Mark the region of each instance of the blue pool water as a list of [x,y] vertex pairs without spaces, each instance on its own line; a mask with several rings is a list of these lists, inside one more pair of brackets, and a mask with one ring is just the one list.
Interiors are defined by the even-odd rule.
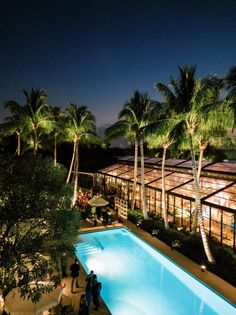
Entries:
[[94,270],[102,284],[102,288],[101,295],[106,304],[113,315],[236,315],[236,308],[224,299],[156,250],[143,241],[125,228],[117,229],[81,234],[76,245],[76,254],[87,273]]

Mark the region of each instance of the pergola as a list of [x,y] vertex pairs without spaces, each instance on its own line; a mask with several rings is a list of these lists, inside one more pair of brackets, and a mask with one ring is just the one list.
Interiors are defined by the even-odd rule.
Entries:
[[[220,244],[228,246],[235,250],[236,246],[236,164],[227,162],[213,163],[204,161],[202,168],[202,174],[200,180],[200,193],[204,218],[204,225],[209,236],[220,242]],[[175,159],[168,159],[164,162],[166,166],[165,177],[166,200],[169,213],[169,221],[175,223],[180,227],[184,226],[187,230],[191,230],[192,216],[194,208],[194,183],[193,181],[191,160]],[[97,175],[97,182],[104,185],[104,188],[117,187],[117,196],[130,202],[132,195],[134,172],[134,156],[118,158],[117,163],[100,170]],[[161,192],[162,186],[161,177],[161,158],[153,158],[145,157],[145,181],[147,200],[147,207],[149,212],[154,212],[161,215]],[[140,190],[141,178],[139,165],[138,169],[136,203],[136,207],[141,208]]]

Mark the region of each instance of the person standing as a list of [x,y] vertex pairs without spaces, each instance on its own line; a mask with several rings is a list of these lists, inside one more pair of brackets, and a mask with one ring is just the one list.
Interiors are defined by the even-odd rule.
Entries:
[[80,267],[78,259],[75,259],[75,261],[71,266],[70,268],[72,280],[71,285],[71,291],[73,294],[73,289],[74,283],[75,281],[76,288],[79,288],[79,275]]
[[94,310],[98,310],[98,309],[100,305],[100,292],[102,288],[102,285],[100,281],[99,283],[96,277],[94,280],[94,283],[92,288],[93,302],[95,306]]
[[85,289],[85,299],[88,306],[90,308],[91,303],[92,299],[92,285],[90,281],[88,281]]
[[88,275],[87,275],[86,280],[89,284],[90,282],[92,287],[93,285],[94,279],[98,276],[95,275],[93,270],[92,269]]
[[89,315],[90,311],[89,313],[89,306],[86,300],[86,298],[85,294],[82,294],[81,297],[80,302],[79,311],[78,315]]

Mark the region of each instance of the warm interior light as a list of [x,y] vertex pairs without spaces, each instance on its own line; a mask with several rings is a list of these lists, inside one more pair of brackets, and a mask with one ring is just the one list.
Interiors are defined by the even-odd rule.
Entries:
[[206,266],[205,265],[201,265],[201,271],[204,271],[202,272],[206,271]]

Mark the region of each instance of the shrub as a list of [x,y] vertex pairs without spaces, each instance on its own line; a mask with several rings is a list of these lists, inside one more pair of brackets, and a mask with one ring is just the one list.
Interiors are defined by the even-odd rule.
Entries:
[[149,232],[151,234],[154,229],[159,229],[159,226],[158,221],[156,221],[152,219],[148,219],[146,220],[142,220],[140,227],[147,232]]
[[165,230],[163,225],[163,228],[160,232],[158,236],[159,239],[164,242],[168,245],[171,246],[172,242],[176,240],[178,240],[179,241],[181,246],[182,246],[184,235],[183,233],[176,230],[172,229]]
[[236,286],[236,255],[231,249],[218,246],[214,246],[212,249],[213,255],[216,261],[216,264],[207,264],[208,269],[212,272],[216,274],[220,277],[224,279],[228,282],[232,284],[234,286]]
[[128,220],[132,222],[136,225],[137,223],[142,221],[143,220],[143,216],[141,212],[137,210],[135,210],[133,211],[129,209],[128,212]]
[[201,238],[197,235],[189,234],[184,237],[182,245],[180,249],[179,250],[180,252],[194,261],[200,264],[202,264],[206,259],[202,242]]

